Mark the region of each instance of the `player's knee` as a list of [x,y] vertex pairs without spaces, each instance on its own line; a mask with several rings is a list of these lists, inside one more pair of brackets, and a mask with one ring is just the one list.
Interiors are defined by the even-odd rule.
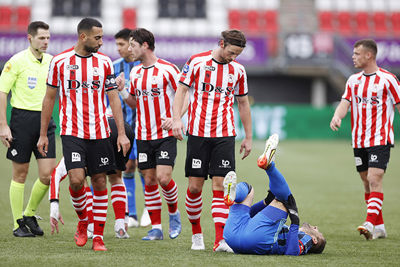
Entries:
[[193,194],[197,194],[201,192],[202,192],[202,187],[200,187],[197,185],[189,185],[189,188],[188,186],[189,191]]

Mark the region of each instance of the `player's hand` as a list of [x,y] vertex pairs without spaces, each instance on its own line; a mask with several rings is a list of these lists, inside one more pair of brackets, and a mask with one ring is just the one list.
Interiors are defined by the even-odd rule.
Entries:
[[178,120],[174,120],[172,123],[172,129],[174,137],[178,139],[179,140],[183,140],[183,136],[184,126],[181,120],[179,118]]
[[300,222],[298,214],[298,210],[297,207],[296,202],[292,194],[290,194],[287,201],[282,202],[288,211],[288,214],[291,221],[291,224],[294,224],[299,225]]
[[40,154],[45,157],[47,156],[48,148],[48,137],[46,136],[40,136],[38,141],[37,143],[37,147]]
[[252,148],[252,139],[250,138],[246,138],[242,141],[240,149],[240,154],[243,153],[242,160],[247,157],[250,153]]
[[168,131],[172,129],[172,118],[161,118],[162,123],[161,125],[162,129]]
[[338,131],[339,127],[340,129],[341,123],[341,119],[339,117],[335,116],[333,116],[331,121],[330,124],[330,128],[334,131]]
[[54,201],[50,203],[50,218],[51,234],[54,234],[54,230],[56,230],[56,233],[59,233],[58,221],[60,221],[64,226],[64,222],[62,217],[60,213],[59,212],[59,205],[58,201]]
[[10,128],[9,127],[6,123],[4,126],[0,127],[0,138],[4,146],[6,146],[8,148],[10,147],[10,143],[11,143],[13,139]]
[[117,141],[118,151],[119,153],[121,150],[122,147],[123,155],[126,156],[127,152],[128,152],[131,145],[129,140],[125,134],[123,135],[118,135]]
[[124,89],[125,85],[125,81],[124,72],[123,73],[122,71],[116,79],[116,83],[118,87],[118,90],[121,91]]

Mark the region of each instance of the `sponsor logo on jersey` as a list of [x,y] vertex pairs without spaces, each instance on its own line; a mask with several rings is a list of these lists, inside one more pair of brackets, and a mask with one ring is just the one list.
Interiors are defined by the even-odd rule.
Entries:
[[186,74],[187,72],[188,74],[189,69],[189,65],[187,64],[185,64],[182,70],[182,72]]
[[30,89],[34,89],[36,86],[37,82],[37,78],[35,77],[28,77],[27,84]]
[[354,97],[357,104],[361,104],[366,105],[366,104],[377,105],[380,103],[379,98],[378,96],[371,96],[370,98],[366,97],[362,97],[355,95]]
[[81,160],[81,155],[77,152],[72,152],[71,157],[71,162],[80,162]]
[[157,97],[161,94],[161,90],[158,88],[152,88],[149,90],[145,89],[141,90],[139,89],[135,89],[135,93],[136,97],[141,97],[141,96],[145,97],[148,96]]
[[147,154],[145,153],[139,153],[138,156],[138,161],[139,163],[146,162],[147,162]]
[[93,75],[95,76],[99,76],[99,71],[98,67],[93,67]]
[[[91,84],[86,81],[81,81],[81,82],[77,80],[68,80],[68,84],[67,89],[71,90],[75,90],[80,88],[81,87],[87,89],[97,90],[99,89],[101,84],[100,80],[93,80],[91,83]],[[110,87],[112,86],[107,86]],[[106,82],[107,84],[107,81]]]
[[211,66],[205,65],[204,68],[205,70],[210,71],[214,71],[217,69],[213,66]]
[[200,159],[194,159],[193,157],[192,162],[192,167],[193,169],[197,169],[201,168],[202,162]]
[[66,69],[69,70],[78,70],[79,69],[79,65],[67,65]]

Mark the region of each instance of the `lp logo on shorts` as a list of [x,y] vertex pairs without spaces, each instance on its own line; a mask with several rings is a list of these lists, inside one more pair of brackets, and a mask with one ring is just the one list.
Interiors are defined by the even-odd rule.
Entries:
[[109,165],[109,159],[106,157],[102,158],[100,158],[101,162],[100,166],[99,164],[100,167],[103,166]]
[[378,162],[378,156],[373,154],[371,154],[370,161],[368,162]]
[[81,157],[79,153],[77,152],[72,152],[71,158],[71,162],[79,162],[81,161]]
[[223,164],[218,167],[222,168],[230,168],[230,161],[228,160],[222,160],[221,164]]
[[193,157],[192,162],[192,168],[195,169],[201,168],[202,162],[200,159],[194,159]]
[[162,151],[161,150],[159,159],[169,159],[168,151]]
[[139,163],[146,162],[147,162],[147,154],[145,153],[139,153],[138,157],[138,161]]

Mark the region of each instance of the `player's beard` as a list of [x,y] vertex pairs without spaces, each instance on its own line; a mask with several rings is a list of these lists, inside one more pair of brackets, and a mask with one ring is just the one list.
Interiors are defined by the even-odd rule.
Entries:
[[95,53],[99,50],[100,46],[98,47],[90,47],[85,45],[84,48],[86,52],[91,53]]

